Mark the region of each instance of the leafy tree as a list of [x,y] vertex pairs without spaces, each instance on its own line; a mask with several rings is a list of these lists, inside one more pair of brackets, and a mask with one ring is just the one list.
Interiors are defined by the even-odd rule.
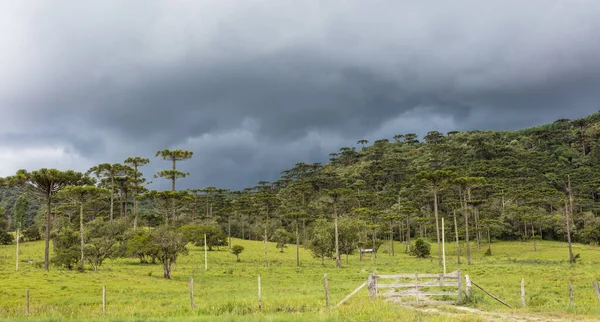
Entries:
[[20,233],[23,221],[28,210],[29,206],[29,202],[27,199],[25,194],[21,194],[17,200],[13,208],[13,214],[16,231],[16,270],[18,270],[19,256],[19,242],[21,238]]
[[471,265],[471,256],[469,238],[469,221],[468,210],[467,205],[470,198],[472,188],[485,182],[485,179],[481,177],[459,177],[453,179],[452,183],[459,187],[460,196],[462,208],[463,213],[465,222],[465,236],[466,252],[468,265]]
[[89,169],[87,172],[88,175],[93,173],[100,180],[100,183],[103,183],[102,179],[107,181],[105,185],[109,186],[110,192],[110,213],[109,218],[112,223],[114,216],[114,195],[116,187],[116,182],[119,178],[127,175],[131,170],[129,167],[118,163],[112,164],[107,163],[103,163]]
[[173,266],[176,262],[177,259],[180,254],[187,254],[187,250],[186,246],[187,242],[183,234],[174,228],[164,226],[156,229],[152,232],[151,237],[153,244],[157,246],[160,251],[158,257],[162,264],[164,273],[163,275],[165,279],[170,279]]
[[136,229],[138,221],[139,213],[139,201],[137,195],[143,192],[143,188],[141,185],[146,181],[141,174],[139,168],[147,164],[151,161],[147,158],[137,157],[130,157],[126,159],[125,158],[124,163],[129,166],[134,170],[129,174],[132,178],[133,182],[133,191],[134,215],[133,228]]
[[273,234],[271,238],[271,239],[277,243],[276,248],[280,249],[280,252],[283,252],[283,250],[286,246],[286,244],[290,241],[291,237],[290,233],[288,232],[283,228],[278,228]]
[[320,219],[315,223],[315,227],[312,233],[312,237],[309,244],[309,248],[314,257],[321,258],[322,265],[324,265],[324,257],[331,257],[335,249],[334,244],[334,234],[332,225],[328,222],[324,220]]
[[[434,211],[436,230],[436,235],[438,250],[438,254],[439,265],[442,266],[441,250],[440,227],[438,211],[439,201],[439,192],[443,183],[456,175],[453,171],[445,170],[437,170],[433,171],[424,171],[417,174],[417,178],[429,186],[434,198]],[[438,142],[439,138],[439,132],[429,132],[428,136],[428,140]]]
[[230,251],[230,252],[236,256],[237,260],[237,262],[240,262],[239,254],[243,253],[244,247],[240,245],[233,245]]
[[142,198],[151,201],[152,210],[162,218],[165,225],[169,225],[169,218],[171,218],[171,224],[176,224],[181,214],[189,210],[189,205],[188,201],[192,199],[192,197],[188,191],[159,191],[153,190],[144,194]]
[[346,264],[348,264],[348,255],[353,253],[357,249],[363,235],[364,235],[367,229],[367,226],[365,222],[361,220],[356,218],[352,218],[348,216],[343,216],[345,217],[341,217],[338,224],[339,232],[340,251],[346,255]]
[[80,270],[84,269],[85,242],[84,235],[84,210],[90,203],[99,201],[104,198],[109,194],[108,190],[95,187],[95,186],[87,185],[89,186],[68,186],[57,193],[57,198],[61,199],[75,207],[75,208],[79,213],[79,224],[81,256],[79,262]]
[[163,160],[172,162],[172,170],[163,170],[158,172],[155,177],[159,178],[163,178],[171,180],[172,184],[172,191],[176,191],[175,187],[175,183],[176,179],[184,178],[190,174],[188,173],[182,172],[176,169],[176,164],[178,161],[182,161],[190,159],[193,155],[193,151],[183,150],[174,150],[165,149],[156,152],[156,157],[161,157]]
[[85,253],[88,254],[87,259],[94,271],[97,271],[98,269],[106,259],[118,257],[119,253],[124,245],[124,233],[128,224],[125,219],[116,220],[112,223],[104,221],[103,217],[98,217],[87,224],[86,232],[87,240],[85,247]]
[[58,229],[54,231],[53,235],[54,239],[54,251],[55,255],[52,260],[53,264],[70,270],[78,266],[78,263],[80,259],[80,248],[78,244],[79,238],[77,231],[67,220],[63,219],[60,223]]
[[154,264],[159,255],[161,249],[152,241],[150,230],[141,229],[135,231],[131,236],[127,243],[127,252],[130,256],[134,256],[140,259],[140,263],[145,264],[150,262]]
[[227,237],[225,233],[221,228],[216,225],[212,224],[201,224],[197,225],[186,225],[179,228],[179,230],[185,237],[187,241],[195,245],[200,247],[204,245],[204,235],[206,235],[206,241],[208,249],[212,251],[213,247],[226,246],[227,244]]
[[11,185],[16,185],[24,187],[42,199],[46,205],[46,216],[45,255],[45,262],[44,266],[45,270],[49,270],[49,247],[51,226],[52,204],[56,193],[68,185],[77,185],[91,182],[90,179],[85,177],[81,173],[70,170],[66,171],[62,171],[55,169],[42,168],[36,171],[28,172],[24,170],[19,170],[14,176],[9,179]]

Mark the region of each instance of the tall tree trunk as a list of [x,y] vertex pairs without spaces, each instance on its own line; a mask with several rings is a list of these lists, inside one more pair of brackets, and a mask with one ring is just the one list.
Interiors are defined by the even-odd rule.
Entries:
[[474,207],[474,219],[475,227],[476,243],[478,251],[480,248],[480,242],[481,238],[480,233],[480,228],[478,222],[478,208],[476,207]]
[[487,229],[488,245],[488,250],[491,255],[491,242],[490,229],[488,225]]
[[438,252],[438,256],[439,266],[443,266],[442,261],[441,241],[440,238],[439,218],[438,213],[438,192],[437,187],[434,187],[433,191],[434,197],[434,212],[436,228],[436,235]]
[[[411,237],[410,220],[410,216],[407,216],[407,228],[406,239],[408,248],[412,247],[411,246]],[[406,251],[405,252],[406,254]]]
[[134,191],[133,195],[134,219],[133,226],[134,230],[137,229],[138,217],[138,201],[136,197],[136,193]]
[[394,221],[390,220],[390,233],[391,251],[391,255],[394,256],[395,256],[394,250],[393,227],[393,222]]
[[241,218],[242,234],[242,239],[245,239],[245,224],[244,215],[242,215]]
[[567,239],[568,240],[569,254],[570,263],[572,264],[575,262],[573,254],[572,247],[570,228],[570,215],[572,215],[573,207],[573,196],[570,178],[569,174],[568,179],[569,205],[565,204],[566,216]]
[[457,251],[457,264],[461,264],[460,254],[460,250],[459,237],[457,221],[456,216],[456,212],[457,211],[453,210],[453,214],[454,224],[455,235]]
[[125,191],[124,196],[125,200],[124,198],[124,212],[125,216],[129,217],[128,216],[128,198],[129,196],[128,191]]
[[82,202],[79,206],[79,216],[80,236],[80,245],[81,249],[80,264],[80,270],[84,270],[84,229],[83,210],[83,206]]
[[45,259],[44,268],[47,272],[49,269],[49,253],[50,231],[50,227],[51,223],[50,219],[51,215],[51,196],[50,192],[48,192],[47,197],[47,205],[46,226],[45,247]]
[[[172,182],[172,191],[175,191],[175,180],[176,182],[175,172],[173,171]],[[176,170],[176,160],[174,159],[172,159],[172,170],[175,170]]]
[[335,243],[336,261],[336,265],[337,269],[342,267],[340,258],[339,245],[339,241],[338,222],[338,216],[336,207],[334,202],[333,208],[334,212],[334,213]]
[[125,213],[124,210],[123,191],[122,193],[121,191],[120,195],[120,199],[121,199],[119,203],[120,205],[120,217],[123,218]]
[[114,175],[111,175],[111,180],[110,199],[110,223],[114,222],[113,221],[114,209],[114,191],[115,187],[114,180]]
[[299,247],[300,242],[299,231],[299,223],[297,217],[295,220],[295,226],[296,244],[296,266],[300,266]]
[[463,209],[465,221],[465,230],[466,230],[465,234],[466,252],[468,265],[471,265],[471,256],[469,238],[469,220],[466,196],[467,195],[463,193]]
[[305,218],[302,219],[303,229],[303,248],[306,248],[306,244],[308,239],[307,237],[307,233],[305,221]]
[[20,223],[19,223],[15,225],[18,225],[16,229],[16,271],[18,271],[19,264],[19,248],[20,230]]
[[268,231],[269,211],[268,207],[267,205],[266,218],[264,232],[264,246],[265,262],[265,266],[267,267],[269,266],[268,255],[268,249],[267,245]]
[[400,237],[400,241],[402,244],[405,240],[404,231],[404,224],[403,220],[399,220],[398,226],[399,228]]
[[230,250],[232,248],[231,237],[231,216],[232,215],[228,214],[228,246]]

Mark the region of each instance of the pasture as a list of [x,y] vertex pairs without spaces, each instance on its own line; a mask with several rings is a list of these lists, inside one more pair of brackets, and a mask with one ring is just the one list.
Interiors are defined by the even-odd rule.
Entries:
[[[136,258],[107,260],[97,272],[87,270],[83,272],[65,270],[54,267],[47,273],[37,263],[43,263],[43,241],[24,243],[20,245],[20,268],[15,272],[15,245],[0,246],[0,319],[57,320],[82,320],[137,321],[148,320],[249,321],[253,320],[292,321],[316,320],[325,321],[457,321],[486,321],[480,314],[460,311],[447,306],[434,310],[417,310],[381,300],[369,301],[366,287],[340,307],[334,308],[337,303],[367,279],[370,272],[382,274],[403,273],[439,273],[443,270],[438,266],[436,248],[432,243],[432,258],[418,259],[404,254],[404,245],[396,242],[396,256],[391,256],[388,241],[382,246],[376,259],[360,261],[358,254],[350,255],[347,263],[343,255],[343,268],[336,269],[334,260],[326,260],[324,266],[305,249],[300,248],[301,266],[295,267],[295,245],[288,245],[282,254],[273,242],[268,244],[270,267],[264,267],[263,242],[234,239],[232,243],[246,247],[240,255],[241,263],[224,247],[208,252],[208,271],[204,271],[204,254],[203,249],[189,245],[189,254],[180,257],[169,280],[163,279],[161,264],[140,264]],[[576,265],[568,264],[568,251],[565,243],[538,240],[536,252],[531,242],[498,242],[492,244],[492,256],[485,256],[486,245],[479,249],[472,243],[473,265],[468,266],[464,257],[462,265],[456,265],[456,245],[449,242],[446,246],[448,272],[458,269],[487,290],[510,304],[514,308],[510,310],[473,287],[473,298],[463,305],[494,314],[508,314],[563,319],[600,319],[600,305],[592,287],[592,280],[600,280],[600,248],[575,244],[574,251],[582,256]],[[326,272],[329,280],[330,307],[326,309],[323,276]],[[263,310],[258,310],[257,289],[257,275],[261,276]],[[194,279],[195,310],[190,309],[189,277]],[[520,282],[524,277],[526,286],[526,308],[521,308]],[[102,313],[102,288],[107,286],[107,313]],[[30,315],[25,314],[25,290],[30,289]],[[573,284],[575,305],[570,309],[568,282]]]

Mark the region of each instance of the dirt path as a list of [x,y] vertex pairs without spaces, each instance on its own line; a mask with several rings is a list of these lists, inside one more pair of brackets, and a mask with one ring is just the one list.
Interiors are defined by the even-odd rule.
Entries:
[[403,306],[420,312],[437,314],[445,316],[460,318],[464,319],[470,315],[475,316],[486,321],[499,321],[522,322],[554,322],[577,321],[585,321],[587,320],[568,319],[553,317],[536,315],[528,313],[521,314],[498,312],[489,312],[467,307],[444,305],[429,304],[421,306],[417,306],[399,302],[397,303]]

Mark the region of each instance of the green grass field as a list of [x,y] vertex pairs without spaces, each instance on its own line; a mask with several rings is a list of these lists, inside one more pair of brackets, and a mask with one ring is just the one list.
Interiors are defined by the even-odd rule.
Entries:
[[[88,271],[82,272],[63,270],[53,267],[47,272],[26,261],[31,259],[35,262],[43,262],[43,242],[22,243],[20,249],[20,271],[15,272],[15,246],[0,246],[0,319],[61,320],[73,319],[82,320],[206,320],[234,321],[243,320],[297,321],[305,320],[340,321],[457,321],[474,321],[485,320],[472,313],[458,313],[446,307],[448,315],[443,312],[429,313],[378,300],[369,302],[366,287],[339,308],[326,309],[322,274],[327,273],[329,278],[331,306],[336,304],[365,280],[371,271],[381,274],[400,273],[441,273],[435,253],[436,247],[432,245],[433,258],[417,259],[404,254],[404,246],[396,242],[396,256],[389,255],[389,242],[381,248],[377,259],[360,262],[357,255],[352,255],[342,269],[336,269],[334,261],[328,259],[323,267],[318,259],[312,258],[308,250],[301,249],[301,267],[295,267],[295,246],[291,245],[281,254],[274,244],[269,244],[270,267],[264,268],[263,246],[261,242],[234,239],[233,243],[245,246],[239,264],[226,247],[208,253],[209,269],[204,271],[204,250],[191,246],[188,255],[181,256],[170,281],[162,279],[162,265],[139,264],[137,259],[107,260],[98,272]],[[538,241],[538,251],[534,253],[532,243],[514,242],[493,243],[493,256],[484,256],[485,246],[478,250],[473,243],[473,265],[456,265],[455,244],[446,244],[448,272],[460,269],[478,284],[515,307],[520,307],[520,279],[525,277],[527,308],[508,309],[474,288],[473,301],[465,305],[484,311],[501,313],[537,315],[570,319],[600,319],[600,305],[592,287],[592,280],[600,280],[600,248],[576,244],[574,252],[581,254],[581,260],[575,265],[568,264],[568,251],[565,243]],[[196,309],[191,311],[189,301],[189,277],[194,279]],[[261,274],[263,309],[259,312],[257,302],[257,277]],[[574,285],[575,308],[569,309],[568,282]],[[107,285],[107,314],[102,315],[102,285]],[[30,289],[31,315],[25,315],[25,290]]]

